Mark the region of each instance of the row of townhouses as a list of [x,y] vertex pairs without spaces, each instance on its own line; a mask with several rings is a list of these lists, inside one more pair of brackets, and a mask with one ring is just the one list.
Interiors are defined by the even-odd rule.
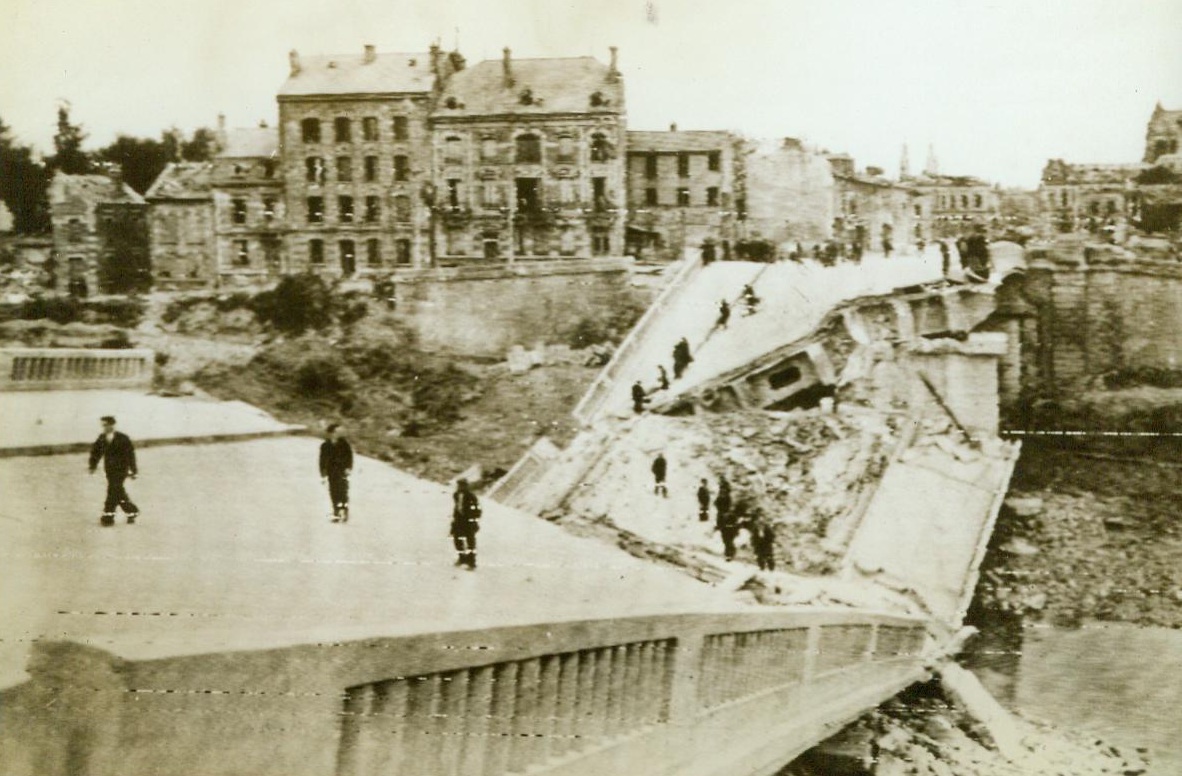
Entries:
[[874,167],[858,170],[849,156],[812,148],[793,138],[757,144],[728,131],[628,131],[624,84],[613,47],[607,65],[592,57],[520,59],[510,53],[469,67],[459,52],[381,53],[368,45],[355,54],[311,57],[290,52],[288,77],[277,93],[278,125],[229,130],[219,117],[219,154],[209,163],[172,163],[141,198],[113,176],[59,176],[51,195],[58,288],[80,291],[105,287],[112,263],[121,264],[116,274],[147,274],[162,288],[248,283],[304,270],[337,275],[377,275],[409,269],[546,260],[579,260],[626,255],[658,260],[676,257],[687,248],[714,243],[721,257],[748,241],[768,242],[786,250],[834,241],[863,250],[898,250],[962,232],[975,224],[997,223],[1003,195],[997,187],[972,177],[941,175],[932,152],[922,173],[911,175],[905,153],[896,180]]

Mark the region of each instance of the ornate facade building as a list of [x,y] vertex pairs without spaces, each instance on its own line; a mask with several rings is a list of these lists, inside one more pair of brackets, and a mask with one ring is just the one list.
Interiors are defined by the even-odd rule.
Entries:
[[436,265],[618,255],[623,251],[625,110],[623,85],[613,50],[610,66],[589,57],[513,60],[508,48],[500,61],[489,60],[455,73],[446,81],[430,120],[434,176],[428,195],[432,219],[432,257]]
[[362,53],[301,58],[294,50],[290,55],[290,75],[278,93],[280,163],[286,208],[285,271],[315,270],[346,275],[430,264],[430,218],[421,193],[431,178],[431,147],[428,118],[437,95],[452,72],[463,67],[463,59],[456,53],[446,54],[437,47],[422,53],[377,53],[373,46],[365,46]]

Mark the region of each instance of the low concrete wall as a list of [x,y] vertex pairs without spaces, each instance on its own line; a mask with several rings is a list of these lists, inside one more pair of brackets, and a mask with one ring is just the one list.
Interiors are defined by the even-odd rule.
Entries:
[[536,342],[557,343],[583,319],[603,321],[626,306],[633,291],[629,284],[629,258],[592,261],[525,262],[494,267],[463,267],[398,272],[394,278],[398,314],[411,325],[423,347],[470,355],[502,358],[513,345],[533,346]]
[[864,610],[772,610],[733,614],[675,615],[561,623],[149,660],[127,660],[83,646],[39,643],[29,669],[32,681],[2,693],[5,722],[0,737],[0,774],[199,774],[203,776],[359,776],[384,773],[458,774],[559,773],[739,774],[733,763],[750,760],[761,768],[784,763],[827,728],[885,699],[924,674],[924,659],[934,650],[923,621]]
[[151,386],[154,369],[154,352],[150,350],[111,349],[0,348],[0,391],[31,390],[68,390],[106,388],[142,388]]

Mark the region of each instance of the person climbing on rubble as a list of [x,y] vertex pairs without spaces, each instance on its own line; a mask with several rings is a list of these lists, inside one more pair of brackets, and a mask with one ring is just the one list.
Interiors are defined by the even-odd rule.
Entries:
[[683,336],[674,347],[673,351],[674,379],[680,379],[685,370],[693,360],[687,339]]
[[756,294],[751,284],[746,284],[742,291],[742,297],[745,307],[745,315],[749,316],[757,312],[761,300]]
[[668,498],[668,493],[666,484],[667,466],[667,461],[662,453],[658,453],[652,464],[651,468],[654,478],[654,494]]
[[663,365],[658,365],[658,385],[660,390],[668,390],[670,385],[669,378],[666,370]]
[[719,315],[715,326],[720,329],[726,329],[730,317],[731,309],[727,299],[720,300],[719,309]]
[[765,517],[761,517],[752,524],[748,526],[751,536],[752,547],[755,553],[757,564],[760,570],[775,571],[775,532],[770,520]]
[[715,529],[720,533],[724,547],[724,556],[728,561],[733,559],[735,553],[734,540],[738,533],[738,526],[733,509],[731,490],[729,482],[724,476],[720,476],[717,495],[715,501],[716,516]]
[[639,414],[643,412],[648,401],[648,397],[644,388],[638,379],[631,387],[631,395],[634,413]]
[[711,497],[711,493],[706,479],[701,479],[699,487],[697,491],[697,496],[699,507],[699,522],[707,522],[709,518],[709,512]]
[[948,278],[951,264],[950,261],[950,250],[947,241],[943,240],[938,241],[941,257],[942,277]]

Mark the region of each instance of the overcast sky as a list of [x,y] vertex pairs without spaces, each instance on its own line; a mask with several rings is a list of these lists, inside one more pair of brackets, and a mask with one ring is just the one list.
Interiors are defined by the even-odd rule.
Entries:
[[1156,101],[1182,109],[1182,0],[650,0],[54,0],[0,0],[0,116],[22,140],[50,149],[57,101],[67,99],[96,147],[120,133],[155,136],[166,126],[212,126],[222,111],[232,126],[276,121],[275,92],[286,76],[288,49],[311,53],[353,52],[372,42],[381,51],[422,51],[437,38],[449,49],[456,39],[469,62],[498,57],[504,45],[520,57],[594,55],[606,62],[610,45],[619,45],[631,128],[735,129],[757,137],[795,136],[896,173],[902,144],[909,143],[912,169],[922,168],[929,143],[934,145],[943,172],[980,175],[1007,185],[1034,186],[1046,158],[1101,162],[1140,161],[1147,119]]

